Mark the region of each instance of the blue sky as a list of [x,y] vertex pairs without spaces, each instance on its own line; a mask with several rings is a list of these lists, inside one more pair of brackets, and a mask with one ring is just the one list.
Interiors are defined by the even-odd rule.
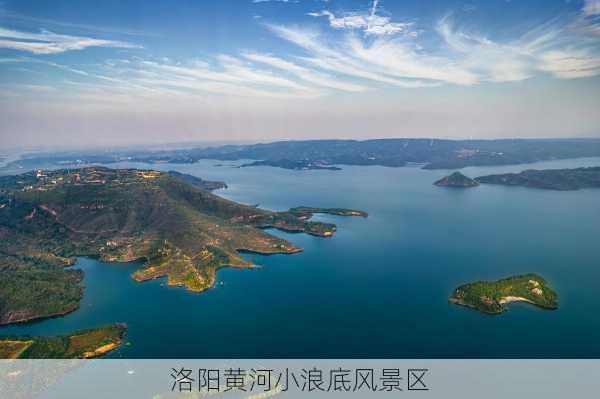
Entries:
[[117,144],[171,142],[185,140],[258,140],[351,137],[561,137],[600,136],[600,0],[377,1],[295,0],[176,1],[7,1],[0,2],[0,144]]

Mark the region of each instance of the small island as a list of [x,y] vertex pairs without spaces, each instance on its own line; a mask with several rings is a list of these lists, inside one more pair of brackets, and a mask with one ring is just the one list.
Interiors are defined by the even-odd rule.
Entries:
[[88,359],[102,356],[116,349],[122,344],[126,331],[126,326],[122,324],[115,324],[98,328],[79,331],[65,336],[47,337],[0,337],[0,359]]
[[478,186],[480,184],[476,180],[472,179],[457,171],[435,182],[434,185],[442,187],[465,188],[469,188]]
[[289,209],[289,212],[301,218],[309,219],[314,214],[329,214],[339,216],[343,216],[347,217],[352,216],[368,217],[368,213],[364,211],[357,210],[344,208],[320,208],[314,207],[300,206]]
[[492,175],[477,177],[476,179],[479,183],[526,187],[562,191],[577,190],[585,188],[600,188],[600,167],[581,167],[583,168],[565,169],[528,170],[518,173],[512,173]]
[[473,308],[487,314],[500,314],[506,310],[505,305],[512,302],[526,302],[545,309],[558,309],[557,295],[547,284],[543,278],[535,274],[526,274],[511,277],[495,281],[479,281],[463,285],[457,288],[449,298],[449,302],[455,304]]
[[240,167],[267,166],[293,170],[328,170],[337,171],[342,169],[331,165],[324,161],[296,160],[278,159],[280,160],[269,160],[257,161],[241,165]]

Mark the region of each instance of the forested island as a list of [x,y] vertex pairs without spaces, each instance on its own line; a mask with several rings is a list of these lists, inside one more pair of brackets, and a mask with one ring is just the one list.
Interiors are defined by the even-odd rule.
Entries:
[[239,167],[267,166],[276,167],[293,170],[341,170],[341,168],[334,166],[330,165],[325,162],[319,162],[304,160],[290,160],[283,159],[279,160],[274,160],[256,161],[249,163],[244,164]]
[[450,175],[443,178],[435,182],[434,185],[442,187],[467,188],[479,186],[479,184],[477,181],[466,176],[459,172],[455,172]]
[[313,207],[302,206],[298,207],[292,208],[287,211],[299,217],[306,219],[310,218],[314,214],[327,214],[339,216],[353,216],[368,217],[368,213],[364,211],[350,209],[344,208],[319,208]]
[[517,186],[562,191],[566,191],[577,190],[585,188],[600,188],[600,167],[581,167],[583,168],[565,169],[528,170],[518,173],[513,173],[490,175],[478,177],[474,179],[468,177],[459,172],[455,172],[435,182],[434,185],[444,187],[449,187],[464,188],[475,187],[481,184],[490,184],[510,186]]
[[[333,235],[336,229],[335,224],[307,221],[318,208],[307,208],[300,211],[275,212],[241,204],[219,197],[208,190],[224,185],[178,174],[148,170],[90,167],[50,171],[38,170],[20,175],[0,177],[0,276],[2,283],[0,294],[0,325],[65,314],[78,308],[82,295],[82,271],[70,268],[76,256],[89,256],[112,262],[126,262],[140,259],[145,261],[144,266],[132,274],[137,282],[166,276],[168,285],[184,287],[192,291],[199,292],[213,286],[217,269],[225,266],[252,267],[251,263],[243,258],[238,251],[248,251],[264,254],[292,254],[303,250],[287,241],[265,232],[263,228],[273,228],[325,237]],[[339,215],[363,215],[361,211],[337,209]]]
[[116,349],[122,344],[126,331],[126,326],[121,323],[107,326],[75,332],[65,336],[47,337],[0,337],[0,359],[88,359],[102,356]]
[[526,302],[545,309],[554,309],[558,308],[557,294],[548,286],[546,282],[541,276],[534,274],[526,274],[493,281],[479,281],[462,285],[455,290],[449,299],[450,303],[461,305],[473,308],[488,314],[500,314],[506,310],[505,305],[512,302]]
[[528,170],[518,173],[510,173],[484,176],[475,178],[480,183],[527,187],[562,191],[577,190],[585,188],[600,188],[600,167],[582,167],[584,168],[564,169],[532,170]]

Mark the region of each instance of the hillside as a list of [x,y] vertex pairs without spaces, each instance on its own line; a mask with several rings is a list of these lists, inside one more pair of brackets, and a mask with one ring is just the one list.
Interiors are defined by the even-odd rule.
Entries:
[[292,254],[302,249],[261,229],[271,227],[287,231],[302,232],[324,237],[333,235],[336,228],[333,224],[312,222],[291,212],[274,212],[240,204],[227,200],[189,183],[191,179],[167,173],[145,170],[91,167],[81,169],[33,172],[0,178],[0,274],[3,284],[0,294],[0,325],[67,313],[77,308],[82,295],[82,272],[67,268],[76,256],[94,256],[106,261],[121,262],[143,259],[147,262],[132,275],[138,281],[166,277],[169,285],[182,286],[193,291],[202,291],[214,285],[216,271],[222,266],[251,267],[250,263],[241,257],[238,251],[242,250],[265,254]]

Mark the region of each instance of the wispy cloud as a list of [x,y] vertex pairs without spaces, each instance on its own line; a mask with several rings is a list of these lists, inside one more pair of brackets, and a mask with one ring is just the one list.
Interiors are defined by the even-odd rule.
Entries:
[[5,48],[27,52],[35,54],[53,54],[76,50],[82,50],[89,47],[137,48],[142,46],[126,42],[71,35],[59,34],[44,30],[38,33],[21,31],[10,29],[0,27],[0,48]]
[[366,62],[352,50],[353,35],[347,36],[345,41],[328,43],[325,37],[316,31],[299,28],[276,25],[268,25],[269,29],[282,38],[306,50],[310,56],[301,58],[303,61],[315,67],[337,74],[348,76],[353,78],[388,84],[401,87],[416,87],[431,86],[432,82],[424,82],[416,80],[402,79],[392,76],[381,69],[370,60]]
[[323,87],[331,88],[344,91],[353,92],[359,92],[367,90],[367,87],[363,85],[355,84],[339,79],[335,78],[330,75],[315,72],[310,69],[268,54],[252,53],[246,53],[242,55],[248,59],[260,63],[265,64],[290,73],[302,80],[308,83]]
[[2,9],[2,2],[0,2],[0,17],[4,20],[23,22],[40,26],[51,27],[61,29],[75,29],[92,33],[100,33],[115,34],[129,36],[142,36],[155,37],[159,36],[158,34],[151,32],[133,29],[111,27],[69,22],[54,19],[34,17]]
[[373,0],[370,10],[362,12],[348,12],[337,16],[330,11],[324,10],[317,12],[312,12],[307,15],[317,17],[327,17],[331,27],[335,29],[340,29],[359,30],[363,32],[367,35],[390,35],[400,33],[405,33],[413,36],[417,36],[417,32],[410,29],[413,24],[406,22],[392,22],[391,17],[380,15],[378,13],[379,0]]
[[37,33],[0,28],[0,46],[32,53],[31,57],[0,59],[0,63],[29,62],[60,70],[73,76],[68,85],[75,95],[97,98],[115,95],[122,99],[140,97],[148,98],[168,96],[199,99],[217,96],[228,96],[273,99],[313,99],[337,93],[358,93],[386,88],[425,88],[451,84],[466,86],[490,82],[498,83],[520,81],[542,74],[561,79],[575,79],[600,75],[600,52],[597,35],[598,0],[585,2],[578,15],[553,19],[509,39],[500,40],[478,33],[477,26],[467,25],[453,14],[440,18],[432,25],[424,26],[416,21],[399,21],[384,13],[379,2],[375,0],[362,12],[331,12],[327,10],[311,13],[315,17],[327,17],[327,26],[317,29],[312,25],[260,23],[272,34],[291,45],[287,50],[276,51],[247,49],[227,54],[209,54],[201,58],[185,57],[178,60],[150,56],[143,51],[137,57],[109,59],[100,64],[70,65],[34,55],[53,54],[94,47],[135,48],[140,46],[126,42],[54,33],[43,30]]
[[[483,82],[507,82],[524,80],[541,73],[549,73],[560,79],[579,78],[600,75],[597,61],[600,57],[597,38],[593,37],[599,29],[595,20],[590,20],[589,15],[595,12],[593,2],[587,2],[582,10],[583,15],[570,22],[564,19],[555,19],[537,26],[510,41],[497,41],[477,33],[473,28],[466,30],[457,27],[450,16],[442,17],[429,32],[437,36],[437,40],[422,41],[417,35],[407,34],[407,29],[383,30],[386,34],[369,35],[369,22],[376,14],[378,2],[374,1],[368,14],[349,14],[339,17],[327,11],[311,14],[315,16],[326,15],[333,29],[350,31],[336,35],[296,26],[268,25],[269,29],[281,38],[305,50],[307,54],[302,60],[328,72],[404,87],[419,87],[443,84],[473,85]],[[391,23],[388,18],[383,23]],[[410,27],[409,22],[402,27]]]

